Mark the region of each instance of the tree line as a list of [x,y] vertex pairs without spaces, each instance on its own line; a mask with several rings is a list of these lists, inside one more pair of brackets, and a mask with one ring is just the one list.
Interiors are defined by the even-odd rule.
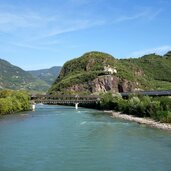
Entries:
[[149,117],[157,121],[169,123],[171,123],[171,98],[167,97],[153,97],[137,95],[130,95],[128,99],[123,99],[121,95],[119,94],[115,94],[114,96],[111,92],[101,95],[101,100],[99,105],[100,109],[107,110],[112,110],[119,111],[123,113],[134,115],[140,117]]
[[9,114],[11,114],[17,112],[30,110],[30,98],[27,92],[26,91],[22,91],[6,90],[0,90],[0,115]]

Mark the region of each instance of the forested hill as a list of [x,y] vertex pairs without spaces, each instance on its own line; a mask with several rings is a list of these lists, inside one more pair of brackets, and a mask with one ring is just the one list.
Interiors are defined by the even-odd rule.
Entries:
[[113,57],[109,54],[104,53],[100,52],[90,52],[85,54],[78,58],[76,58],[65,63],[61,71],[59,76],[49,91],[50,94],[97,94],[108,91],[115,92],[133,91],[140,90],[146,90],[167,89],[171,89],[171,52],[169,52],[163,56],[161,56],[154,54],[150,54],[139,58],[119,59]]
[[53,67],[52,67],[48,69],[44,69],[36,70],[28,71],[31,75],[39,79],[44,81],[49,85],[51,85],[56,79],[59,74],[62,67],[60,66],[55,66]]
[[152,54],[144,55],[143,57],[126,60],[124,60],[122,61],[128,64],[126,65],[135,65],[139,67],[143,71],[145,76],[149,83],[149,87],[152,89],[161,89],[165,90],[167,89],[171,89],[171,51],[169,51],[169,52],[162,56],[156,54]]
[[145,74],[146,75],[147,75],[149,79],[152,78],[156,80],[162,81],[166,81],[171,82],[171,51],[169,52],[163,56],[158,55],[154,54],[149,54],[144,56],[140,58],[135,59],[125,60],[126,63],[131,64],[137,65],[140,68],[142,68]]
[[2,59],[0,59],[0,89],[5,89],[22,90],[39,91],[46,91],[49,87],[49,85],[43,81],[35,78],[29,73],[18,67],[13,65],[6,61]]

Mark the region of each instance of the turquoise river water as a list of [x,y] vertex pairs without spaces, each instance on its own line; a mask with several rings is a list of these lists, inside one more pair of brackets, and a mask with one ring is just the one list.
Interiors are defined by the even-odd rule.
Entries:
[[3,116],[0,120],[0,171],[171,171],[171,132],[151,128],[131,122],[111,118],[110,116],[96,110],[90,109],[80,108],[76,110],[72,107],[59,106],[37,105],[35,112],[25,112],[14,115]]

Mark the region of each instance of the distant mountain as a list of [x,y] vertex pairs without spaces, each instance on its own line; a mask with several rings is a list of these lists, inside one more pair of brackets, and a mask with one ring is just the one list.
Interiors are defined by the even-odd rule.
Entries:
[[100,52],[90,52],[86,53],[80,57],[66,62],[61,70],[60,74],[52,86],[47,93],[54,94],[96,94],[103,93],[109,91],[114,93],[116,92],[120,92],[146,90],[164,90],[171,89],[171,52],[169,52],[163,56],[161,56],[154,54],[150,54],[139,58],[121,59],[117,59],[109,54],[104,53]]
[[48,90],[49,86],[46,82],[41,80],[34,77],[28,72],[27,72],[22,69],[18,67],[13,65],[7,61],[2,59],[0,59],[0,89],[10,89],[19,90],[24,89],[22,90],[36,91],[43,92]]
[[52,67],[48,69],[44,69],[36,70],[28,71],[30,74],[36,78],[37,78],[44,81],[49,85],[50,85],[55,81],[58,76],[60,72],[61,68],[60,66],[55,66],[53,67]]

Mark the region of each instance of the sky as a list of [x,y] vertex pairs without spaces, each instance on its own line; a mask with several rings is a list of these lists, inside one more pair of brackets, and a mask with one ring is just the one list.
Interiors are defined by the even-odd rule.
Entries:
[[97,51],[109,53],[116,58],[121,58],[138,57],[150,53],[164,54],[171,49],[171,0],[105,0],[0,0],[0,58],[5,60],[26,70],[32,70],[52,67],[53,66],[61,66],[67,61],[80,56],[89,51]]

